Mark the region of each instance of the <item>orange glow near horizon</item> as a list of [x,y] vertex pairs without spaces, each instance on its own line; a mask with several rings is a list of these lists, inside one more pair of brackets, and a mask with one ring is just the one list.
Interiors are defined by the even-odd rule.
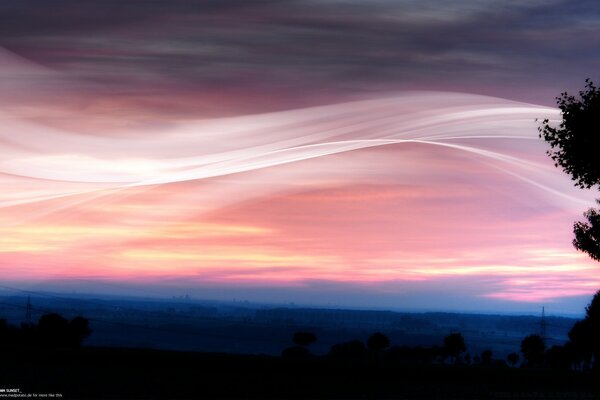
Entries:
[[[520,203],[510,204],[488,191],[466,185],[463,203],[449,203],[443,208],[427,204],[426,198],[444,197],[424,187],[364,184],[315,189],[265,197],[204,214],[159,218],[161,205],[154,202],[164,194],[163,187],[124,194],[106,204],[106,199],[86,201],[64,213],[54,213],[19,224],[0,228],[0,258],[5,278],[21,280],[33,275],[40,279],[75,279],[96,278],[160,283],[165,276],[193,284],[302,286],[304,282],[325,281],[363,285],[377,292],[378,285],[399,282],[433,282],[443,286],[446,279],[461,277],[466,281],[483,278],[493,281],[493,290],[483,295],[488,298],[524,302],[538,302],[562,296],[586,295],[600,284],[593,276],[597,266],[583,255],[570,248],[567,235],[560,231],[549,243],[547,231],[559,232],[572,216],[554,209],[552,218],[523,217],[508,219],[503,213],[504,207],[523,207]],[[188,184],[171,186],[170,196],[190,190]],[[3,210],[4,218],[19,211],[19,206]],[[475,208],[473,204],[486,204],[485,209]],[[471,196],[479,197],[476,202],[466,201]],[[491,233],[488,224],[493,222],[496,229]]]
[[370,296],[389,295],[387,306],[393,306],[396,296],[430,296],[432,304],[443,306],[447,298],[458,297],[457,305],[489,299],[524,303],[551,302],[591,294],[600,284],[596,263],[571,248],[570,228],[592,196],[579,191],[546,159],[531,117],[555,112],[546,108],[475,95],[436,92],[403,94],[392,98],[222,119],[193,121],[155,131],[144,130],[113,137],[99,132],[80,134],[63,132],[14,117],[8,121],[24,133],[5,145],[6,160],[0,161],[0,181],[12,190],[0,195],[0,270],[5,281],[31,282],[87,280],[92,291],[95,281],[176,288],[259,288],[265,292],[290,288],[301,291],[343,292],[350,298],[367,301]]

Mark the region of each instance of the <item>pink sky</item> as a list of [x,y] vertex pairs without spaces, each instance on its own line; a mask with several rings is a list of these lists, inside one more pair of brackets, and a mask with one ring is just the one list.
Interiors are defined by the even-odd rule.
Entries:
[[[580,191],[544,156],[545,145],[537,137],[535,117],[557,116],[552,109],[495,98],[444,92],[403,92],[379,99],[254,115],[183,121],[150,131],[135,126],[117,135],[99,128],[78,132],[44,124],[16,113],[6,115],[1,148],[4,191],[0,197],[0,266],[4,280],[44,288],[44,282],[87,282],[78,290],[101,291],[93,282],[144,285],[158,294],[188,292],[202,298],[206,287],[236,288],[235,295],[257,300],[269,299],[269,290],[290,290],[290,300],[301,301],[304,290],[306,302],[344,306],[373,305],[395,308],[447,308],[448,296],[459,298],[454,308],[507,311],[554,304],[558,312],[578,312],[562,300],[591,295],[600,285],[596,264],[570,247],[572,223],[592,200],[592,194]],[[325,292],[309,297],[315,286],[333,285],[338,293],[334,299]],[[261,288],[263,297],[254,295],[251,288]],[[431,298],[426,304],[416,298],[426,295]],[[481,302],[479,309],[468,302]],[[368,300],[384,296],[385,301]]]
[[[94,2],[95,19],[82,1],[57,0],[47,18],[43,2],[33,11],[22,5],[0,11],[0,225],[0,270],[2,284],[28,289],[172,296],[188,293],[196,298],[241,299],[321,305],[407,309],[538,312],[544,304],[550,313],[579,313],[600,285],[598,265],[571,246],[573,222],[593,203],[594,192],[580,190],[545,156],[546,146],[538,137],[536,118],[559,119],[552,96],[574,87],[598,68],[596,26],[588,22],[588,13],[560,4],[534,1],[518,6],[499,7],[493,2],[401,2],[344,2],[344,13],[324,3],[296,1],[284,6],[269,2],[231,2],[202,9],[183,4],[122,8],[111,1]],[[570,16],[568,29],[561,25],[565,15]]]

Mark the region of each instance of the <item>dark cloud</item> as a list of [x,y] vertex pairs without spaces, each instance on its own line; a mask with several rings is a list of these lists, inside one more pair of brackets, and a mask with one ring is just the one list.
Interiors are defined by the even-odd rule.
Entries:
[[302,0],[260,1],[230,0],[226,1],[142,0],[135,1],[29,0],[0,5],[0,44],[39,63],[66,71],[76,77],[98,83],[109,91],[123,91],[139,93],[235,89],[267,96],[286,93],[291,103],[298,98],[353,94],[411,88],[464,90],[530,100],[580,86],[583,79],[600,71],[600,8],[595,1],[527,1],[514,6],[492,1],[458,1],[449,5],[441,1],[320,1]]

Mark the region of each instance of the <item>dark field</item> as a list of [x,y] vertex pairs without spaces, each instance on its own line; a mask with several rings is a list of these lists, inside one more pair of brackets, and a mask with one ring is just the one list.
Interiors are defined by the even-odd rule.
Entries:
[[[80,314],[89,320],[92,333],[83,344],[88,346],[140,348],[185,351],[280,355],[282,350],[292,344],[291,338],[295,331],[314,331],[319,339],[309,348],[314,355],[326,355],[334,344],[357,339],[363,341],[378,330],[388,336],[393,346],[428,346],[441,345],[444,337],[451,332],[462,332],[470,355],[475,356],[488,349],[492,350],[495,359],[505,359],[510,352],[519,352],[520,342],[526,336],[540,331],[540,316],[494,315],[447,313],[408,313],[385,311],[304,308],[195,301],[145,299],[32,297],[32,321],[36,323],[43,314],[56,312],[70,319]],[[546,342],[548,346],[564,344],[568,338],[567,333],[578,319],[553,316],[547,316]],[[0,297],[0,317],[17,326],[23,321],[28,298],[24,296]]]
[[499,367],[434,365],[424,366],[403,366],[375,359],[351,363],[322,358],[299,360],[286,360],[279,357],[166,351],[84,347],[79,349],[11,349],[3,351],[0,372],[0,388],[18,388],[24,394],[61,394],[63,398],[133,399],[150,398],[179,399],[226,398],[353,398],[376,399],[402,398],[477,399],[600,399],[600,385],[590,373]]

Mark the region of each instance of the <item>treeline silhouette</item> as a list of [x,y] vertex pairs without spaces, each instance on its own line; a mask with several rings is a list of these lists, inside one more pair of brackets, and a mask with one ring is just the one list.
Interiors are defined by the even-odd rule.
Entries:
[[80,316],[69,320],[55,313],[45,314],[35,323],[24,323],[17,327],[0,320],[0,345],[4,362],[0,364],[0,387],[19,387],[25,393],[61,393],[70,398],[300,398],[460,398],[467,399],[496,398],[496,393],[543,393],[538,398],[598,398],[600,391],[597,376],[599,291],[587,308],[586,318],[572,326],[569,343],[547,349],[542,336],[533,334],[522,339],[520,348],[503,359],[497,359],[491,349],[475,354],[470,353],[462,332],[452,332],[445,336],[438,345],[413,347],[394,344],[384,332],[376,332],[362,340],[353,340],[335,344],[325,355],[315,355],[310,350],[319,339],[313,331],[301,330],[291,336],[291,343],[278,357],[259,355],[171,351],[149,349],[82,346],[83,341],[91,332],[87,319]]
[[38,323],[23,323],[18,327],[7,323],[6,319],[0,319],[0,347],[22,346],[57,347],[79,347],[84,339],[90,335],[92,331],[89,327],[89,322],[86,318],[79,316],[69,320],[56,313],[49,313],[40,317]]
[[[469,352],[463,336],[460,332],[452,332],[443,338],[443,342],[438,345],[428,347],[418,346],[414,347],[393,345],[388,337],[380,332],[373,333],[364,342],[358,339],[344,342],[333,345],[325,356],[316,357],[310,350],[310,346],[318,340],[316,333],[305,331],[296,332],[291,339],[294,345],[284,349],[281,354],[282,358],[290,360],[301,360],[323,358],[347,363],[382,362],[401,365],[432,365],[439,364],[463,366],[475,365],[489,367],[550,368],[576,371],[589,370],[600,370],[597,360],[600,355],[600,291],[598,291],[586,309],[585,319],[576,322],[569,332],[569,341],[562,345],[555,345],[548,348],[543,337],[537,334],[527,335],[521,342],[520,348],[503,359],[494,358],[493,350],[488,349],[476,355]],[[37,323],[22,323],[19,327],[8,324],[6,320],[0,318],[0,347],[22,346],[41,347],[79,347],[85,338],[91,334],[88,319],[78,316],[69,320],[56,313],[47,313],[42,316]]]
[[[429,347],[418,346],[414,347],[404,346],[392,346],[390,339],[381,332],[375,332],[364,342],[357,339],[333,345],[325,357],[333,360],[355,362],[381,361],[404,365],[420,365],[441,364],[468,365],[473,363],[480,364],[491,364],[492,358],[492,350],[485,350],[481,356],[471,357],[467,350],[464,338],[460,332],[451,333],[444,338],[443,344]],[[294,335],[293,340],[296,344],[283,350],[282,357],[289,359],[304,359],[315,356],[308,349],[309,343],[299,343],[296,339],[299,334],[304,335],[310,334],[314,338],[311,343],[317,341],[316,334],[307,332],[299,332]],[[517,354],[517,361],[512,362],[513,366],[518,360]],[[501,364],[506,366],[506,362]]]
[[[393,346],[387,336],[380,332],[375,332],[364,342],[357,339],[333,345],[325,358],[353,363],[378,361],[401,365],[427,365],[440,364],[463,365],[476,365],[488,367],[548,368],[577,371],[588,370],[600,371],[598,360],[600,356],[600,291],[598,291],[586,309],[586,315],[584,319],[575,323],[569,333],[569,341],[562,345],[555,345],[548,348],[543,337],[537,334],[527,335],[521,342],[519,351],[522,357],[516,351],[511,353],[504,359],[495,359],[492,350],[485,350],[480,354],[474,356],[469,353],[463,335],[459,332],[450,333],[443,339],[443,344],[429,347]],[[284,359],[299,360],[317,357],[309,351],[309,346],[318,340],[316,334],[311,332],[297,332],[292,339],[295,345],[284,349],[281,355]]]

